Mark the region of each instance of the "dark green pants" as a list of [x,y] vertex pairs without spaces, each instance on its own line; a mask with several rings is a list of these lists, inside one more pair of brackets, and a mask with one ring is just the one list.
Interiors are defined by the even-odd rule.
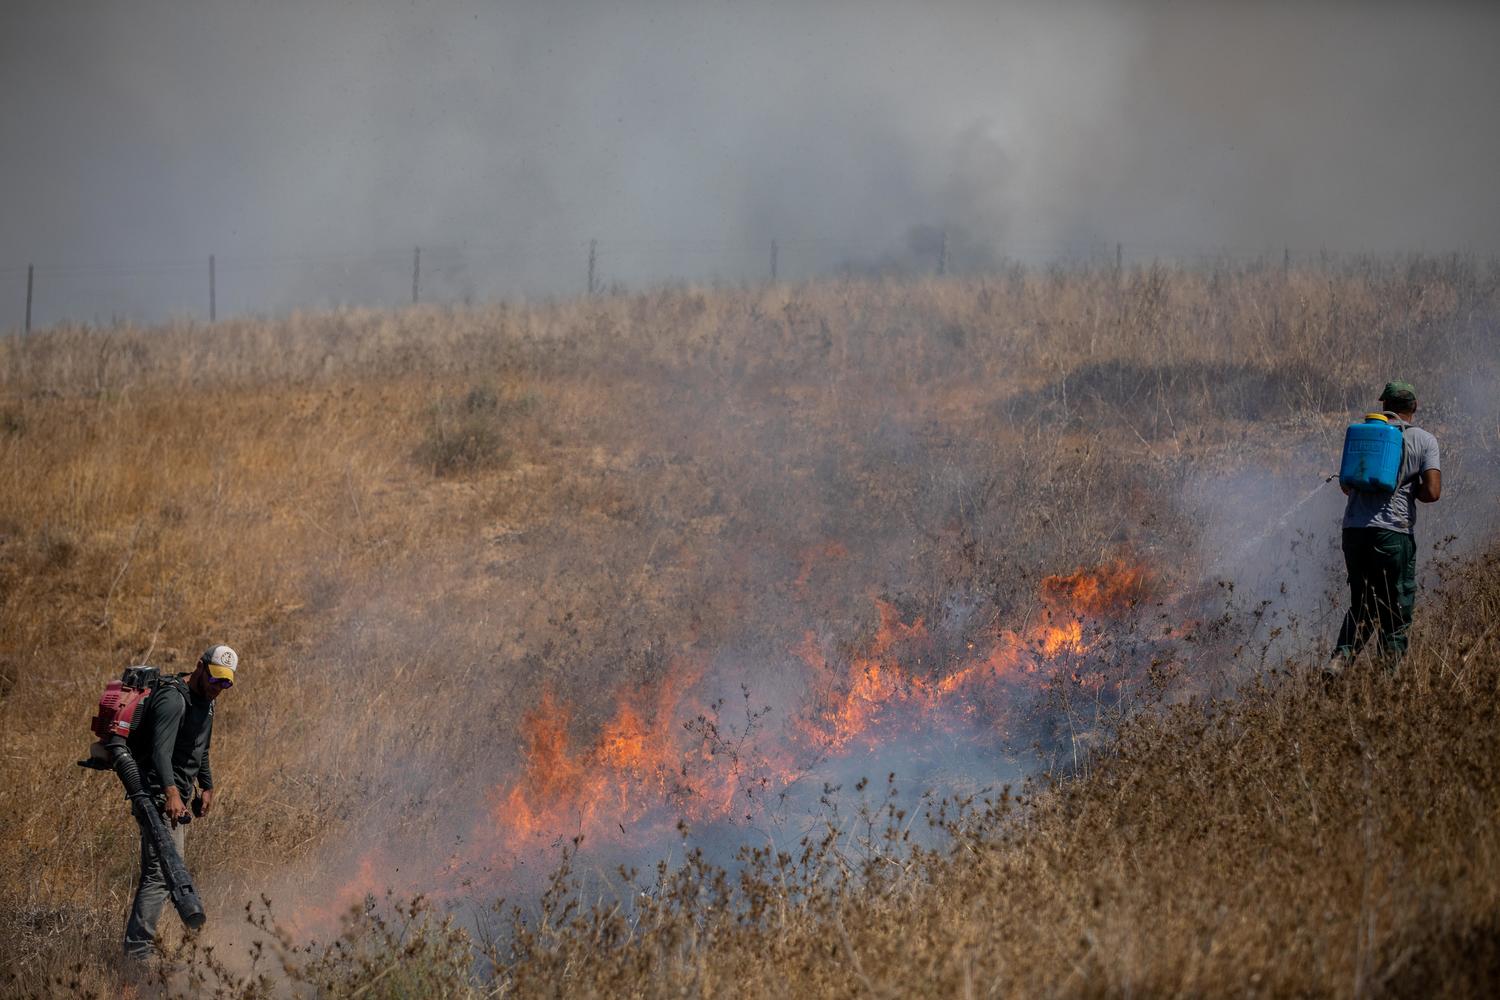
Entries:
[[1411,534],[1376,528],[1344,528],[1342,542],[1350,589],[1350,606],[1339,633],[1335,654],[1351,660],[1378,627],[1382,652],[1396,659],[1405,654],[1416,595],[1415,568],[1415,541]]

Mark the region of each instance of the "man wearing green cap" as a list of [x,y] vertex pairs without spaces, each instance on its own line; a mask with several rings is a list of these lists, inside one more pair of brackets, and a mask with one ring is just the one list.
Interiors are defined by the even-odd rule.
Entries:
[[1441,495],[1439,446],[1435,436],[1413,424],[1417,403],[1414,387],[1406,381],[1388,381],[1379,399],[1389,423],[1402,430],[1402,455],[1395,492],[1365,493],[1343,488],[1348,499],[1343,520],[1342,543],[1350,589],[1350,607],[1343,620],[1328,673],[1335,675],[1353,660],[1372,632],[1378,629],[1382,651],[1392,666],[1406,651],[1416,592],[1414,527],[1416,518],[1416,501],[1433,504]]

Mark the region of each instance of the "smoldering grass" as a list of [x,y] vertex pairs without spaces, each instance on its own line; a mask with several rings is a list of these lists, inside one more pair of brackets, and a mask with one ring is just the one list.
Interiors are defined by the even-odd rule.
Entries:
[[1095,753],[1090,768],[1064,777],[1042,776],[1019,791],[941,802],[924,819],[943,839],[934,847],[915,842],[886,782],[861,782],[859,809],[787,846],[746,847],[728,868],[691,849],[678,864],[620,872],[625,896],[599,899],[566,853],[534,907],[501,909],[487,931],[470,934],[439,922],[412,923],[426,908],[422,900],[354,911],[335,944],[305,952],[320,990],[333,996],[374,989],[411,953],[414,972],[460,996],[771,995],[926,995],[994,982],[1026,995],[1068,992],[1346,993],[1357,983],[1381,993],[1467,996],[1493,987],[1497,952],[1488,936],[1498,906],[1486,867],[1500,854],[1500,834],[1484,821],[1500,793],[1500,736],[1493,725],[1500,653],[1478,654],[1457,668],[1450,651],[1475,648],[1484,624],[1500,614],[1500,557],[1493,553],[1465,564],[1462,580],[1430,608],[1423,640],[1395,674],[1366,660],[1331,690],[1318,679],[1316,663],[1297,664],[1245,687],[1233,699],[1161,706],[1127,720]]

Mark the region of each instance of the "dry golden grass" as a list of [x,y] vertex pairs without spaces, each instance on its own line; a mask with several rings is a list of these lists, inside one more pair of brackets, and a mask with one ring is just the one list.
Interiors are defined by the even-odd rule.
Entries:
[[[651,681],[664,649],[771,646],[820,625],[855,643],[868,634],[872,590],[919,617],[962,591],[1005,620],[1023,614],[1024,580],[1135,551],[1158,566],[1167,589],[1195,583],[1184,561],[1199,526],[1165,498],[1198,475],[1248,468],[1317,475],[1348,413],[1394,372],[1419,383],[1453,471],[1494,461],[1496,426],[1471,419],[1466,387],[1494,385],[1500,275],[1469,260],[1411,260],[1305,270],[1014,271],[995,278],[667,291],[546,305],[310,316],[157,329],[62,329],[0,344],[0,807],[0,973],[16,993],[110,992],[134,874],[135,832],[112,786],[73,767],[102,681],[138,659],[183,668],[211,640],[240,648],[247,682],[227,696],[214,745],[221,811],[189,838],[189,858],[220,928],[282,872],[375,825],[420,840],[446,802],[473,800],[518,762],[520,717],[546,687],[572,700],[580,734],[597,725],[619,677]],[[1301,671],[1225,705],[1144,715],[1099,753],[1087,774],[1019,805],[974,806],[954,828],[953,853],[869,846],[883,861],[848,877],[824,844],[786,865],[767,858],[712,911],[719,875],[707,868],[663,875],[658,903],[627,925],[602,913],[519,934],[496,979],[452,959],[464,936],[389,937],[374,916],[350,928],[360,962],[322,955],[295,973],[328,992],[510,991],[519,994],[654,994],[1415,993],[1428,978],[1454,993],[1495,980],[1495,638],[1473,645],[1500,599],[1494,563],[1464,564],[1441,614],[1424,615],[1419,649],[1397,679],[1368,676],[1330,695],[1309,688]],[[809,552],[834,540],[850,554],[798,590]],[[411,961],[424,986],[387,970],[410,941],[423,942]]]

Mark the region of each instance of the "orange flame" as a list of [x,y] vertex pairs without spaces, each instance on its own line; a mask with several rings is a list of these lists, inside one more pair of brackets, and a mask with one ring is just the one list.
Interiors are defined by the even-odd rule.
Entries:
[[625,696],[618,699],[616,710],[591,746],[575,749],[569,736],[572,712],[547,689],[536,707],[522,721],[526,743],[525,770],[518,780],[497,792],[489,818],[488,839],[496,839],[501,850],[515,851],[537,838],[599,835],[613,826],[621,829],[688,790],[680,778],[694,753],[675,736],[685,693],[698,681],[701,671],[681,659],[671,662],[665,678],[656,686],[654,702],[644,706],[638,697]]
[[968,714],[967,697],[977,685],[992,685],[1003,678],[1039,671],[1038,659],[1049,660],[1065,653],[1083,653],[1093,644],[1084,637],[1085,621],[1120,613],[1144,597],[1151,581],[1144,567],[1119,561],[1100,568],[1044,578],[1040,590],[1046,619],[1022,635],[1008,630],[996,633],[987,650],[964,661],[937,680],[931,680],[902,663],[901,654],[920,653],[928,634],[923,619],[905,625],[893,605],[876,600],[880,623],[866,654],[852,658],[843,677],[837,679],[811,633],[796,650],[808,667],[822,706],[804,726],[804,732],[826,751],[843,752],[857,739],[876,744],[881,736],[874,724],[900,706],[914,708],[917,718],[929,720]]
[[[469,838],[472,861],[505,868],[532,845],[543,846],[576,836],[616,843],[631,840],[633,827],[646,819],[706,821],[732,819],[750,784],[786,788],[809,761],[877,745],[898,727],[950,726],[976,715],[976,705],[1008,702],[1006,684],[1031,683],[1048,660],[1086,652],[1099,637],[1090,638],[1085,625],[1120,613],[1145,597],[1152,581],[1143,567],[1120,561],[1095,569],[1048,577],[1040,584],[1041,620],[1018,631],[1000,630],[968,640],[963,656],[942,655],[921,617],[907,624],[894,604],[876,598],[877,628],[863,650],[841,666],[813,631],[790,651],[805,666],[809,705],[752,755],[730,747],[714,721],[715,711],[692,697],[707,664],[681,656],[670,662],[664,678],[647,690],[622,691],[613,714],[588,745],[574,745],[572,709],[548,689],[523,720],[524,768],[519,777],[494,789],[490,809]],[[371,851],[348,888],[362,896],[383,868]],[[842,546],[828,545],[808,556],[842,556]]]

